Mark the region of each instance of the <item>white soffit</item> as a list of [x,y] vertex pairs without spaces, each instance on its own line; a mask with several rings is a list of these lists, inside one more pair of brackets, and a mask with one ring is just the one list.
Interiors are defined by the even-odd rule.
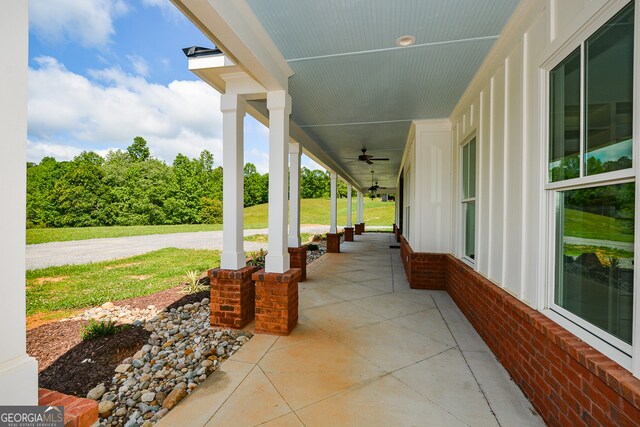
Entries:
[[[306,132],[363,187],[370,185],[372,168],[381,186],[394,187],[411,121],[448,117],[520,1],[516,0],[343,0],[321,1],[285,0],[246,0],[294,72],[289,81],[293,109],[292,118]],[[376,162],[371,166],[355,160],[364,145],[373,156],[391,158],[389,162]],[[396,39],[404,35],[416,36],[415,46],[400,48],[395,46]]]

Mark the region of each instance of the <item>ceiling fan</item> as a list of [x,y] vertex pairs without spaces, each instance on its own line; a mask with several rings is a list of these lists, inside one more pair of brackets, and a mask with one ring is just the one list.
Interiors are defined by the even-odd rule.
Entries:
[[390,159],[388,158],[376,158],[372,155],[370,155],[366,154],[367,149],[365,148],[361,148],[362,154],[358,156],[357,160],[360,161],[364,162],[370,165],[372,165],[374,160],[375,161],[387,161]]
[[370,194],[370,197],[374,198],[376,195],[378,189],[386,189],[386,187],[381,187],[379,186],[377,180],[374,185],[374,172],[372,169],[371,174],[371,180],[372,184],[369,188],[368,190]]

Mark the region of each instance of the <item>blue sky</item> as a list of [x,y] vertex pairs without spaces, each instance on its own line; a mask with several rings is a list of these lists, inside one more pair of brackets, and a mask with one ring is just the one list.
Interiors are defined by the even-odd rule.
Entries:
[[[167,0],[30,0],[29,71],[29,109],[28,160],[38,162],[45,156],[53,156],[60,160],[69,160],[84,150],[93,150],[105,155],[110,149],[125,149],[138,134],[145,138],[155,156],[170,163],[178,152],[194,158],[204,149],[211,151],[217,164],[222,160],[222,132],[218,93],[187,70],[187,62],[180,48],[194,45],[211,46],[210,42]],[[254,163],[260,172],[268,172],[268,129],[249,116],[245,121],[245,161]],[[312,168],[320,167],[303,155],[303,165]]]

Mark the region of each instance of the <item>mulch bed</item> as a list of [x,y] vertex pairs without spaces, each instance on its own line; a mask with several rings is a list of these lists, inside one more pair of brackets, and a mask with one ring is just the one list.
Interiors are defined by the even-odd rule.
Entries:
[[[88,391],[101,382],[110,382],[115,368],[122,360],[135,354],[147,341],[150,333],[141,327],[130,327],[116,334],[83,342],[81,338],[82,329],[89,322],[81,320],[67,320],[46,324],[27,331],[27,352],[38,360],[40,386],[67,394],[85,397]],[[191,295],[185,295],[179,292],[180,286],[150,295],[112,302],[116,305],[137,308],[145,308],[149,305],[154,305],[158,308],[172,308],[199,301],[209,296],[209,290]]]

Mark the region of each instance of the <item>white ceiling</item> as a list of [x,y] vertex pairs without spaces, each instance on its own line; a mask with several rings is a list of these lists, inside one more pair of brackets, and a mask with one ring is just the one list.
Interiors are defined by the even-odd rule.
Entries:
[[[381,186],[393,187],[399,170],[408,131],[412,120],[447,118],[520,1],[513,0],[246,0],[295,73],[290,79],[289,87],[293,102],[292,118],[364,188],[370,185],[372,168]],[[377,162],[371,167],[362,162],[348,160],[357,158],[362,147],[366,147],[371,155],[391,158],[389,162]],[[416,45],[406,48],[395,47],[395,39],[406,34],[416,36]]]

